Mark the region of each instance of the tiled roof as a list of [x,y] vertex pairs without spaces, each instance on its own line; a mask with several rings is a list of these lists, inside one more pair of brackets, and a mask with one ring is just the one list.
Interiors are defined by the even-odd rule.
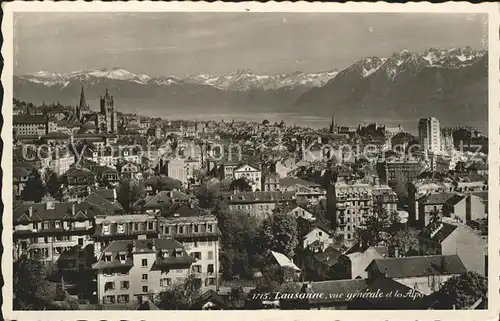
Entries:
[[102,189],[97,189],[93,192],[95,193],[109,201],[114,201],[115,197],[116,190],[115,189],[111,189],[101,188]]
[[21,167],[14,167],[13,170],[13,177],[25,177],[29,176],[30,172],[25,168]]
[[318,185],[314,183],[300,178],[285,177],[287,178],[281,178],[279,181],[280,185],[283,187],[290,187],[294,185],[312,186],[316,186]]
[[421,237],[433,240],[440,243],[443,241],[452,233],[458,228],[458,225],[451,224],[444,222],[437,221],[432,223],[431,223],[424,228],[420,234]]
[[271,192],[266,192],[261,191],[257,192],[251,192],[229,193],[225,193],[224,196],[227,201],[234,204],[239,203],[259,203],[272,202],[287,201],[291,201],[295,199],[295,192],[277,192],[279,191]]
[[13,124],[45,124],[47,120],[45,116],[39,115],[13,115]]
[[87,196],[85,200],[90,203],[95,205],[101,208],[109,214],[113,214],[118,211],[122,211],[123,209],[121,206],[114,202],[111,202],[101,196],[95,192],[94,192]]
[[367,270],[374,266],[382,274],[386,273],[388,278],[402,278],[435,275],[444,275],[465,273],[467,270],[460,259],[457,255],[433,255],[431,256],[425,256],[407,257],[393,258],[377,259],[373,260],[368,267]]
[[331,266],[335,264],[342,253],[334,248],[330,246],[329,246],[322,252],[314,254],[314,259],[320,262],[329,266]]
[[434,193],[424,196],[418,201],[426,205],[439,205],[444,204],[451,198],[455,197],[456,193],[443,192],[441,193]]
[[453,206],[457,204],[465,198],[465,196],[457,194],[446,200],[446,204],[449,205]]
[[67,171],[66,174],[69,177],[84,176],[88,177],[91,176],[95,176],[95,174],[93,172],[86,168],[72,168]]
[[[47,203],[30,203],[26,202],[14,209],[14,223],[23,221],[28,222],[32,221],[37,222],[48,220],[54,220],[73,219],[81,215],[90,219],[98,215],[103,215],[104,211],[100,208],[88,202],[74,203],[65,202],[63,203],[55,203],[53,208],[47,208]],[[30,207],[32,210],[32,215],[30,218]],[[75,210],[73,213],[73,204]]]

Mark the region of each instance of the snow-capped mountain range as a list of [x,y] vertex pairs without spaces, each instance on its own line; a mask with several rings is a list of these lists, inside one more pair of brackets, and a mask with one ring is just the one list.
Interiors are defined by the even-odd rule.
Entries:
[[18,99],[38,104],[45,102],[59,102],[69,105],[77,105],[82,85],[93,109],[97,108],[99,96],[107,89],[114,95],[121,111],[135,111],[146,106],[150,114],[175,113],[199,114],[208,112],[222,114],[248,112],[255,113],[288,113],[321,117],[335,115],[341,119],[355,123],[362,119],[376,119],[380,117],[390,117],[394,119],[416,119],[427,116],[449,119],[455,125],[475,121],[483,122],[487,118],[488,92],[488,56],[487,52],[464,47],[448,49],[429,49],[419,54],[404,49],[386,57],[366,57],[355,62],[345,69],[314,73],[299,72],[291,74],[259,75],[247,70],[241,70],[225,75],[217,76],[205,74],[155,77],[130,72],[120,68],[107,68],[74,72],[67,74],[42,72],[14,77],[14,95]]
[[[335,70],[313,73],[298,72],[290,74],[266,75],[258,75],[249,70],[239,70],[228,75],[216,76],[203,73],[179,77],[173,76],[151,77],[144,74],[136,74],[117,67],[72,72],[63,74],[42,71],[17,77],[21,79],[51,87],[56,86],[66,87],[75,82],[94,84],[103,79],[126,81],[144,85],[152,84],[169,86],[175,84],[179,85],[186,84],[207,85],[223,90],[242,91],[256,89],[263,90],[292,89],[296,87],[304,87],[309,88],[322,86],[335,77],[339,72]],[[422,67],[460,68],[472,64],[485,55],[486,51],[478,51],[468,47],[443,50],[431,48],[420,54],[404,50],[394,54],[390,58],[369,57],[357,62],[340,72],[345,73],[358,69],[362,77],[368,77],[382,68],[392,81],[409,65],[417,68]]]
[[330,71],[314,73],[305,73],[299,72],[291,74],[267,75],[257,75],[249,70],[239,70],[228,75],[216,76],[205,74],[190,75],[182,77],[170,76],[166,77],[153,77],[143,74],[136,74],[120,68],[117,67],[113,68],[105,68],[83,71],[77,71],[66,74],[61,74],[42,71],[31,74],[19,76],[19,78],[35,83],[42,84],[49,87],[56,86],[66,87],[75,82],[87,82],[92,85],[103,79],[126,81],[144,85],[174,85],[191,84],[211,86],[223,90],[231,90],[236,91],[257,89],[266,90],[274,90],[282,88],[294,88],[298,86],[309,87],[320,87],[335,76],[338,72],[334,70]]

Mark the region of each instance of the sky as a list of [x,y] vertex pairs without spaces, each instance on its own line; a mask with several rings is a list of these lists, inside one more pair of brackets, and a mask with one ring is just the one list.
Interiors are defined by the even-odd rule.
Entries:
[[430,14],[398,13],[394,14],[364,13],[121,13],[46,13],[15,13],[14,32],[14,52],[15,62],[14,73],[18,75],[36,72],[41,70],[60,73],[99,68],[119,67],[135,73],[153,76],[180,76],[203,73],[218,75],[227,74],[240,69],[248,69],[258,74],[272,74],[298,72],[314,72],[345,68],[357,60],[369,56],[387,57],[403,49],[419,52],[431,47],[443,49],[468,45],[476,49],[487,49],[487,28],[484,14]]

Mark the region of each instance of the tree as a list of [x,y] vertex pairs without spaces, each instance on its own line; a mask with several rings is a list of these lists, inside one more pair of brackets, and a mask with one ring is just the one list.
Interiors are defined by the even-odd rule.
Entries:
[[47,176],[46,184],[46,188],[49,195],[58,200],[62,199],[62,193],[61,186],[62,182],[61,181],[55,172],[51,171],[50,171]]
[[117,190],[117,199],[120,204],[123,208],[126,213],[130,213],[131,199],[131,188],[130,181],[128,180],[121,180],[119,184]]
[[410,229],[406,230],[401,230],[396,232],[389,240],[389,245],[393,248],[397,248],[400,255],[401,255],[411,250],[417,250],[414,248],[418,246],[418,236],[419,232],[414,229]]
[[157,305],[160,309],[167,310],[187,310],[191,309],[195,299],[199,294],[199,284],[193,275],[191,275],[183,281],[176,283],[172,286],[163,292],[159,293],[159,299]]
[[266,218],[262,223],[261,232],[261,236],[264,248],[276,251],[290,257],[294,255],[294,251],[298,242],[297,233],[297,223],[295,218],[284,213],[278,213]]
[[252,191],[252,188],[246,178],[242,177],[238,179],[237,179],[232,182],[230,186],[230,190],[236,190],[242,192]]
[[366,244],[375,245],[382,243],[386,243],[392,235],[393,235],[397,232],[399,219],[396,212],[387,213],[388,212],[381,201],[377,200],[373,208],[374,213],[366,219],[361,228],[356,231],[361,241]]
[[[40,260],[29,258],[25,254],[14,262],[13,271],[13,278],[14,300],[13,305],[15,310],[40,310],[51,309],[53,303],[58,297],[57,284],[48,281],[47,278],[53,271],[54,265],[46,265]],[[69,299],[67,296],[61,299],[63,300]]]
[[222,245],[221,256],[221,265],[223,268],[223,277],[230,279],[237,276],[248,277],[252,277],[252,271],[251,266],[254,266],[255,256],[262,250],[259,241],[258,222],[254,217],[242,212],[229,212],[224,203],[220,203],[214,211],[218,219],[218,223],[221,234],[221,241]]
[[475,272],[467,272],[458,276],[454,276],[445,282],[439,291],[435,292],[432,296],[435,302],[433,307],[437,309],[466,309],[480,299],[485,300],[487,299],[488,284],[485,277]]
[[40,202],[45,195],[45,188],[41,178],[41,176],[37,169],[33,169],[30,173],[29,177],[21,194],[21,199],[25,201],[29,201]]

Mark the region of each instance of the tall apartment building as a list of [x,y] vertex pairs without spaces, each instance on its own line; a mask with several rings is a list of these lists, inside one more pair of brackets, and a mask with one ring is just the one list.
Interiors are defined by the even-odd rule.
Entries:
[[26,202],[14,208],[13,213],[14,261],[25,253],[28,257],[37,259],[47,263],[56,263],[59,269],[73,272],[82,271],[90,267],[93,257],[93,242],[91,238],[94,226],[94,217],[103,213],[98,207],[87,202],[75,203],[55,203],[51,202],[41,203],[32,203]]
[[[219,262],[220,240],[220,232],[217,225],[217,218],[212,215],[202,215],[196,208],[183,204],[175,204],[167,208],[159,209],[156,213],[127,215],[106,215],[97,217],[94,237],[95,241],[95,254],[99,259],[116,242],[132,243],[137,242],[163,242],[164,239],[182,243],[182,248],[192,260],[181,269],[189,269],[178,274],[175,278],[184,278],[188,275],[194,275],[202,289],[206,290],[211,289],[215,290],[218,284],[220,263]],[[115,299],[105,298],[108,294],[104,293],[98,298],[107,304],[125,303],[131,300],[135,300],[130,294],[128,299],[115,297]],[[146,284],[148,291],[139,292],[139,296],[143,296],[151,290],[160,291],[161,287],[158,280],[158,285],[154,287]],[[112,283],[110,276],[120,277],[121,273],[117,273],[105,274]],[[172,281],[165,280],[165,284],[170,285]],[[96,266],[97,271],[101,270],[101,266]],[[165,274],[162,278],[172,278]],[[100,289],[104,289],[104,285],[99,285]],[[151,241],[159,238],[159,241]],[[133,268],[129,263],[128,267]],[[110,295],[119,295],[115,293]]]
[[382,183],[393,187],[399,184],[401,188],[406,188],[407,184],[415,180],[424,168],[424,166],[419,160],[413,159],[388,159],[387,161],[383,162],[377,164],[377,172],[379,176]]
[[434,153],[441,151],[441,133],[439,121],[434,117],[428,118],[423,118],[419,120],[418,127],[418,134],[421,146],[424,151],[430,151]]
[[372,186],[368,184],[355,182],[353,183],[338,183],[335,185],[336,203],[336,216],[337,221],[336,228],[336,232],[343,236],[345,240],[352,241],[354,237],[356,229],[362,226],[366,218],[373,214],[373,193]]
[[190,274],[190,266],[195,261],[186,251],[185,247],[175,239],[167,239],[125,240],[115,240],[103,249],[93,267],[97,272],[97,295],[100,304],[107,306],[133,304],[142,303],[150,295],[158,293],[179,281],[185,280]]

